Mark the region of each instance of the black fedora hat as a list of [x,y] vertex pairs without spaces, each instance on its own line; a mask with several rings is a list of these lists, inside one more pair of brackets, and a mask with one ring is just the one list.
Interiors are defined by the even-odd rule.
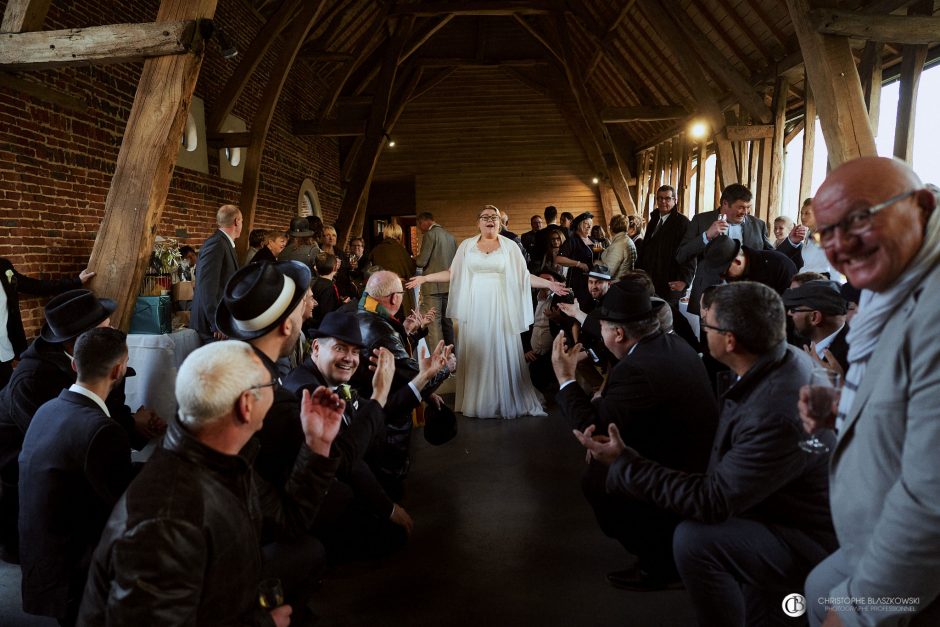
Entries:
[[333,311],[326,314],[321,322],[319,327],[308,332],[309,338],[334,338],[359,347],[364,347],[361,335],[358,319],[353,313]]
[[611,281],[612,279],[608,265],[599,264],[595,264],[589,272],[587,276],[597,278],[602,280]]
[[653,317],[666,303],[662,301],[653,302],[647,290],[638,285],[618,283],[612,286],[604,296],[601,306],[597,310],[597,319],[615,322],[635,322]]
[[458,429],[456,416],[452,409],[443,402],[439,409],[434,402],[428,402],[425,407],[424,414],[425,421],[424,432],[425,439],[429,444],[437,446],[444,444],[452,439],[457,435]]
[[62,343],[75,338],[88,330],[96,327],[110,316],[116,309],[115,301],[108,299],[98,299],[89,289],[75,289],[60,294],[51,299],[44,308],[45,321],[40,332],[40,338],[51,343]]
[[738,255],[741,248],[741,242],[726,235],[722,234],[713,239],[706,247],[703,253],[703,258],[701,264],[705,271],[720,274],[724,274],[733,261]]
[[577,230],[580,223],[587,219],[593,219],[593,213],[587,211],[580,214],[576,217],[574,219],[570,225],[569,229],[573,232]]
[[292,237],[309,237],[314,235],[314,232],[310,230],[308,220],[302,217],[296,217],[291,219],[290,225],[290,229],[287,234]]
[[311,270],[304,264],[295,261],[265,262],[249,264],[236,272],[228,281],[216,312],[216,326],[227,336],[235,339],[248,340],[260,337],[274,329],[289,316],[304,297],[311,280]]

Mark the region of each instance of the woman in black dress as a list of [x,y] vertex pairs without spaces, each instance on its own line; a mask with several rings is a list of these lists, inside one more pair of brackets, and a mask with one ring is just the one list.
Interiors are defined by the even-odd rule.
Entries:
[[562,246],[556,259],[556,263],[569,268],[567,285],[572,288],[574,295],[583,311],[589,311],[593,300],[587,288],[587,275],[593,265],[593,242],[590,235],[593,224],[593,214],[585,212],[577,216],[571,224],[572,235]]

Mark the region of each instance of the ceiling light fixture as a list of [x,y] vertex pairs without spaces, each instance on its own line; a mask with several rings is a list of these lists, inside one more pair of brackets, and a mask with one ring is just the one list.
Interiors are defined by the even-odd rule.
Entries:
[[390,137],[389,133],[385,133],[385,137],[389,148],[393,148],[397,145],[394,139]]
[[689,126],[689,134],[692,139],[701,139],[705,138],[708,132],[708,126],[703,120],[696,120]]
[[592,182],[594,185],[598,185],[600,181],[600,178],[596,176],[592,178]]

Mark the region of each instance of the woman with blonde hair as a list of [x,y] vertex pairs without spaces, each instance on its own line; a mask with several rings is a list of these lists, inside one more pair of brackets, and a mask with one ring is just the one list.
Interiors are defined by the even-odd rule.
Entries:
[[634,270],[637,254],[637,250],[633,241],[629,236],[629,224],[628,217],[622,214],[615,214],[610,221],[611,232],[613,236],[609,245],[602,254],[601,259],[604,264],[608,266],[611,277],[616,281]]
[[[383,241],[374,247],[369,256],[370,265],[393,272],[399,276],[403,282],[416,273],[416,264],[402,243],[403,233],[401,226],[396,222],[391,222],[383,229]],[[406,289],[403,298],[403,302],[400,310],[402,319],[406,318],[416,306],[413,289]]]

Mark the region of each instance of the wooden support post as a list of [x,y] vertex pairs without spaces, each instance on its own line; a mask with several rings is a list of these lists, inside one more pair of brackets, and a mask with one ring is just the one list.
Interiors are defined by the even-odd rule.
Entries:
[[880,113],[880,98],[882,86],[882,70],[883,66],[882,57],[884,45],[882,42],[868,41],[864,48],[859,69],[865,104],[868,110],[873,136],[877,138]]
[[[650,196],[654,196],[660,186],[664,183],[663,178],[663,168],[664,156],[666,152],[665,148],[665,144],[660,144],[655,147],[653,169],[651,181],[652,183],[649,192]],[[641,216],[647,221],[650,213],[650,204],[648,201]]]
[[[916,120],[916,104],[920,78],[929,48],[924,44],[914,45],[905,43],[902,50],[902,64],[894,143],[894,156],[912,164],[913,153],[914,133]],[[931,14],[933,10],[933,0],[921,1],[908,9],[909,15],[915,15],[919,13]],[[938,39],[937,31],[934,31],[934,40]],[[937,24],[940,28],[940,18],[936,18]]]
[[603,213],[604,227],[609,233],[610,227],[610,221],[615,213],[619,214],[621,211],[618,203],[616,208],[614,207],[616,198],[610,186],[604,181],[600,181],[597,186],[597,190]]
[[691,191],[690,187],[692,172],[692,146],[689,141],[687,135],[683,134],[682,139],[683,144],[682,151],[682,171],[680,179],[680,185],[679,199],[681,211],[689,216],[689,206],[691,198]]
[[761,151],[763,148],[763,142],[769,142],[772,140],[768,139],[756,140],[749,142],[750,164],[750,168],[748,174],[748,181],[747,186],[753,190],[758,183]]
[[[117,308],[111,319],[115,326],[124,330],[128,329],[143,276],[149,263],[157,226],[162,213],[194,89],[203,58],[202,54],[150,58],[144,61],[141,76],[129,116],[105,205],[104,216],[94,244],[89,265],[97,274],[88,286],[99,296],[117,301]],[[212,19],[216,8],[216,0],[162,0],[155,22]]]
[[688,216],[690,217],[711,209],[705,207],[705,184],[707,153],[707,142],[702,140],[698,146],[698,172],[696,180],[695,201],[695,211]]
[[248,235],[254,227],[254,222],[260,178],[262,159],[268,133],[281,92],[298,53],[326,0],[314,0],[305,4],[283,33],[283,43],[262,94],[262,98],[250,124],[251,142],[247,150],[240,197],[240,207],[243,217],[243,228],[240,238],[235,242],[239,257],[248,250]]
[[847,37],[818,34],[808,19],[809,0],[786,0],[790,17],[799,40],[810,85],[814,93],[829,154],[830,163],[835,167],[846,161],[863,156],[876,156],[877,152],[856,66]]
[[799,196],[798,203],[802,203],[804,199],[809,197],[812,192],[812,179],[815,144],[816,115],[815,99],[807,81],[804,93],[804,132],[800,179]]
[[774,101],[773,105],[774,117],[774,132],[771,163],[769,194],[767,200],[768,220],[782,213],[783,181],[784,164],[785,156],[786,110],[789,91],[789,80],[786,76],[782,76],[777,79],[774,91]]
[[52,0],[8,0],[0,27],[0,33],[12,33],[36,31],[41,29]]
[[635,200],[635,206],[641,210],[644,206],[647,190],[650,184],[649,177],[650,172],[649,165],[649,159],[651,154],[649,150],[644,150],[637,156],[637,196]]

